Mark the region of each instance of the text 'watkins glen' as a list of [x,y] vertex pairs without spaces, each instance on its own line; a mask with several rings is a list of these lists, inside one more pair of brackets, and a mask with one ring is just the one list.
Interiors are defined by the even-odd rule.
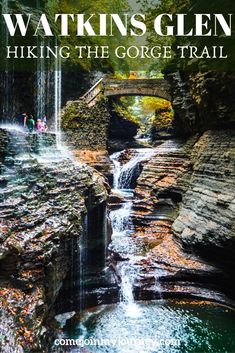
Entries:
[[[163,36],[218,36],[223,35],[228,36],[232,36],[232,14],[222,15],[224,14],[194,14],[193,20],[186,14],[177,14],[173,15],[167,13],[158,15],[152,22],[152,28],[147,28],[146,23],[149,23],[146,18],[145,14],[138,13],[133,15],[123,14],[125,15],[111,14],[92,14],[88,15],[82,14],[55,14],[52,23],[45,14],[42,14],[35,23],[35,17],[31,14],[27,15],[19,14],[2,14],[10,36],[20,35],[22,36],[31,35],[33,27],[33,36],[39,36],[52,37],[58,34],[61,36],[70,36],[71,23],[75,24],[76,30],[75,32],[76,36],[114,36],[118,34],[122,36],[142,36],[146,34],[148,30],[154,29],[156,35]],[[57,27],[56,33],[53,32],[56,23]],[[31,27],[31,21],[33,24]]]

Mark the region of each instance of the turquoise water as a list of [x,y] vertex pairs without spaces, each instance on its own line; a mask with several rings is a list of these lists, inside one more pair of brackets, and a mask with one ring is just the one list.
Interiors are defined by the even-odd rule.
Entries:
[[85,312],[80,323],[66,329],[65,334],[67,338],[80,339],[79,344],[84,346],[83,348],[75,346],[68,351],[75,353],[79,352],[104,353],[192,353],[235,353],[235,312],[225,307],[208,304],[197,304],[178,302],[155,302],[151,301],[128,304],[118,303],[120,304],[102,306]]

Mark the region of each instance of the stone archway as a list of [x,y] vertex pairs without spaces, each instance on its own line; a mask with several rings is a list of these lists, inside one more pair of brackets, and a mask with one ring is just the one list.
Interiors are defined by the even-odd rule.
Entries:
[[104,96],[108,97],[123,96],[149,96],[162,98],[166,100],[170,101],[172,100],[170,86],[166,80],[162,79],[137,79],[133,80],[127,79],[123,80],[113,79],[103,80],[103,92]]

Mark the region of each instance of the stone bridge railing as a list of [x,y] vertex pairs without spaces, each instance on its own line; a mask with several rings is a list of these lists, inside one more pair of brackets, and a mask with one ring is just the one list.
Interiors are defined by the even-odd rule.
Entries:
[[121,80],[111,79],[109,80],[105,80],[103,83],[104,88],[103,89],[104,95],[108,97],[115,96],[149,96],[158,97],[171,101],[171,96],[170,85],[166,80],[162,79],[132,79],[134,80],[129,79]]
[[101,78],[87,93],[85,93],[82,98],[90,105],[94,104],[98,97],[102,92],[106,97],[125,96],[148,96],[159,97],[171,101],[171,92],[169,83],[163,79],[125,79],[121,80],[115,79],[105,79]]
[[94,84],[81,98],[85,100],[88,105],[93,105],[96,101],[97,98],[103,90],[103,86],[102,83],[104,79],[102,78]]

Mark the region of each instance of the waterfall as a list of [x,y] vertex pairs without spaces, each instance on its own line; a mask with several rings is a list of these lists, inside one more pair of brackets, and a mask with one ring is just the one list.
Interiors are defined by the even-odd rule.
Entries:
[[[4,95],[3,102],[3,106],[2,110],[4,122],[9,115],[9,89],[10,85],[9,76],[9,60],[5,60],[5,70],[3,78]],[[2,31],[3,33],[2,37],[5,42],[5,46],[8,46],[9,44],[9,34],[6,28],[3,27]],[[9,13],[9,7],[8,0],[3,0],[2,3],[2,13]]]
[[57,59],[56,61],[55,59],[55,66],[54,79],[55,83],[54,96],[54,112],[55,126],[55,130],[57,138],[57,145],[59,146],[61,143],[61,98],[62,80],[61,63],[61,59]]
[[[37,118],[42,118],[45,113],[46,115],[46,100],[47,88],[46,90],[47,78],[46,74],[47,72],[45,66],[45,60],[39,57],[37,60],[37,65],[36,86],[36,114]],[[39,46],[44,45],[44,40],[40,39],[38,39],[38,52],[40,51]]]
[[85,305],[85,287],[86,271],[85,273],[87,262],[87,250],[88,244],[87,246],[88,240],[88,231],[87,233],[88,225],[88,220],[86,215],[83,220],[83,231],[79,240],[79,310],[80,314],[84,309]]
[[114,234],[119,234],[125,231],[128,227],[130,220],[130,215],[132,207],[132,201],[127,201],[129,202],[125,202],[122,207],[117,210],[111,211],[110,214],[110,218]]
[[126,263],[122,265],[120,273],[122,279],[121,284],[121,301],[125,303],[130,304],[134,303],[133,286],[133,273],[131,273],[131,271],[129,263]]
[[119,179],[121,171],[121,164],[119,160],[119,159],[121,156],[122,150],[121,152],[117,152],[111,155],[110,158],[114,166],[113,177],[113,187],[116,191],[119,187]]
[[120,274],[121,278],[120,299],[121,303],[123,306],[125,313],[126,316],[134,318],[138,318],[141,314],[141,310],[137,303],[135,302],[133,290],[134,281],[138,273],[137,274],[136,268],[132,265],[130,261],[129,262],[125,262],[121,265]]
[[[40,58],[40,56],[37,60],[36,85],[35,93],[36,113],[37,118],[42,118],[46,114],[49,119],[49,128],[53,128],[56,134],[57,140],[57,145],[60,146],[61,136],[61,91],[62,81],[61,62],[61,58],[54,58],[50,60],[46,61]],[[45,40],[39,37],[38,42],[39,54],[40,52],[40,46],[45,46]],[[48,41],[47,45],[50,45],[50,41]],[[54,119],[51,122],[51,116]],[[53,103],[52,97],[54,97],[54,101]]]
[[[3,80],[2,84],[4,91],[2,101],[3,99],[2,108],[2,117],[1,117],[3,122],[7,122],[14,117],[14,91],[13,93],[14,87],[14,66],[12,62],[11,63],[8,59],[4,59],[4,69],[2,78]],[[9,37],[9,33],[5,26],[4,26],[2,21],[1,31],[1,35],[3,48],[8,46],[9,45],[10,45]],[[8,13],[10,12],[9,5],[9,0],[2,0],[2,13]]]
[[118,271],[120,278],[120,300],[123,306],[126,316],[138,318],[140,314],[140,308],[135,302],[133,288],[135,279],[138,275],[138,267],[134,264],[139,257],[135,255],[138,250],[132,236],[132,232],[133,226],[131,220],[131,214],[133,202],[133,192],[131,192],[134,183],[138,177],[140,172],[139,168],[142,161],[150,159],[154,152],[154,149],[142,149],[130,150],[132,157],[124,164],[121,163],[122,156],[129,153],[125,151],[117,152],[110,156],[114,166],[113,173],[113,194],[121,198],[120,208],[116,208],[110,212],[110,218],[113,231],[112,242],[110,246],[110,250],[117,252],[125,257],[130,257],[128,261],[122,262],[118,267]]
[[152,149],[148,149],[139,149],[133,150],[134,157],[130,159],[126,164],[121,165],[120,160],[123,151],[115,153],[110,157],[114,165],[113,182],[114,189],[118,190],[119,189],[127,189],[133,187],[133,182],[135,182],[140,173],[140,163],[145,160],[149,160],[154,153]]
[[[48,117],[49,127],[55,129],[58,144],[60,143],[61,129],[60,117],[61,105],[61,86],[62,82],[61,77],[61,58],[56,58],[46,59],[40,58],[41,47],[47,45],[49,46],[53,43],[58,46],[58,39],[46,39],[39,36],[36,43],[38,50],[38,58],[32,71],[33,77],[29,76],[32,80],[34,91],[32,90],[31,83],[24,82],[23,86],[24,88],[22,92],[20,91],[21,69],[17,69],[18,64],[14,65],[14,60],[7,59],[3,59],[1,77],[2,83],[1,116],[0,118],[2,122],[7,123],[12,122],[16,112],[22,110],[34,114],[36,118],[41,118],[46,114]],[[1,25],[1,36],[2,50],[5,57],[5,49],[7,46],[14,45],[14,38],[10,37],[7,27],[2,20]],[[12,13],[11,1],[7,0],[2,0],[2,13]],[[44,5],[38,0],[36,2],[36,7],[38,11],[43,12]],[[34,93],[34,97],[30,96]],[[54,122],[51,121],[53,117]]]

